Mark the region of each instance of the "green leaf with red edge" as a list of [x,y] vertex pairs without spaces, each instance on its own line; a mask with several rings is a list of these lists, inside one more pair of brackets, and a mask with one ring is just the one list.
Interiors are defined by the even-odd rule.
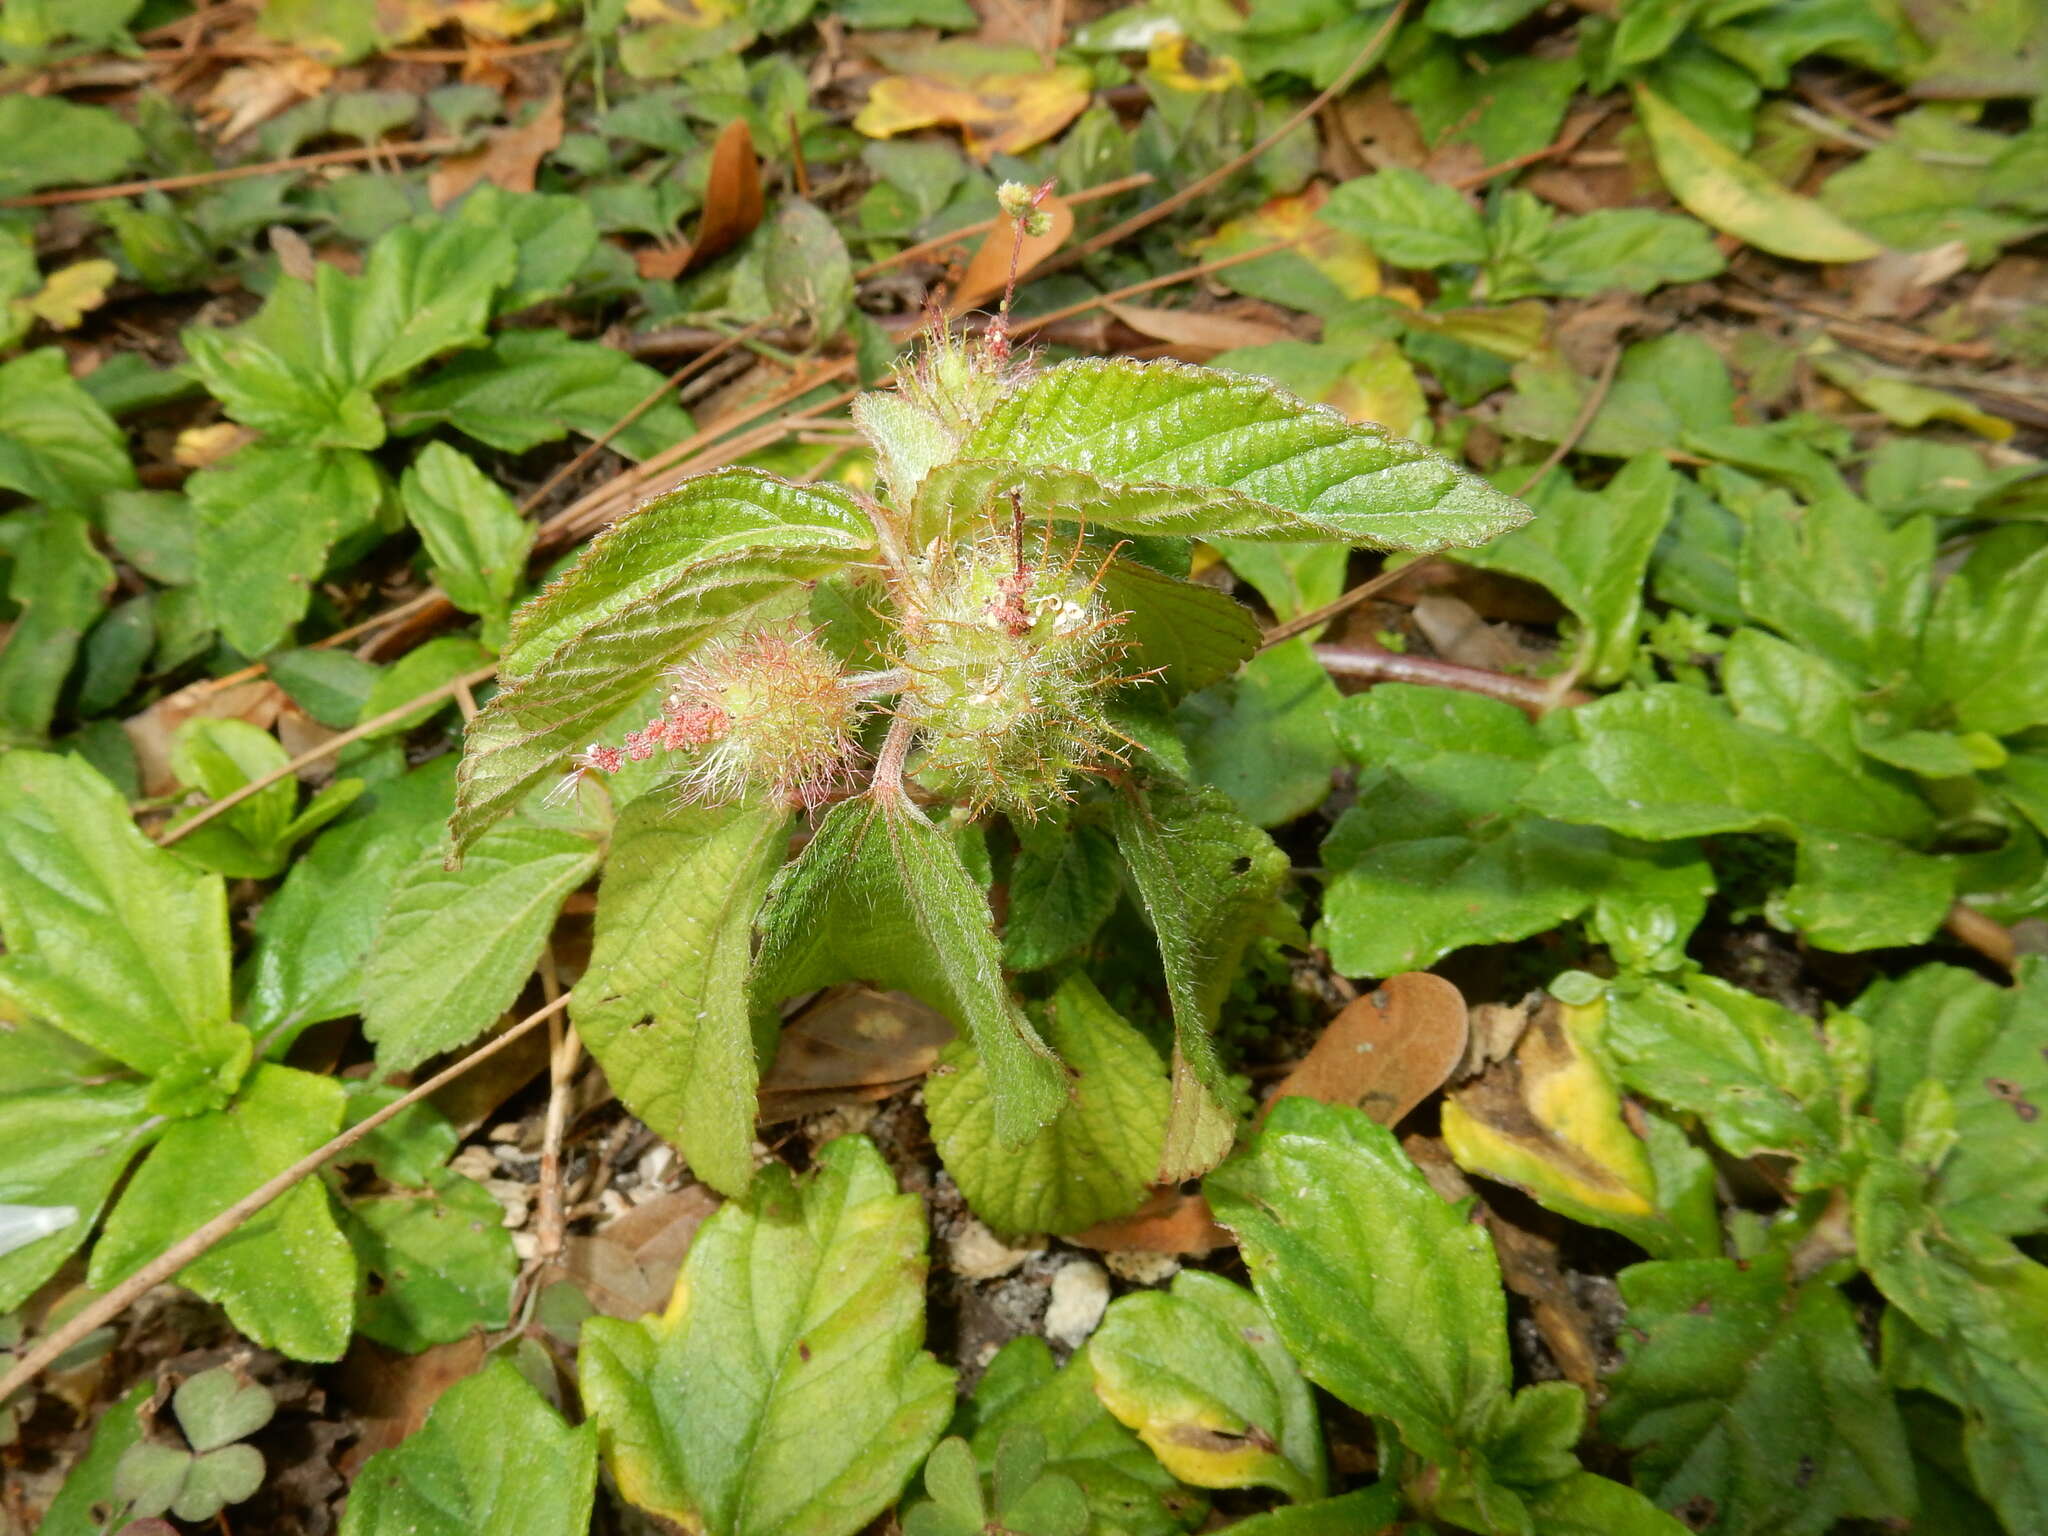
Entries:
[[734,468],[699,477],[649,502],[593,541],[572,569],[514,615],[505,656],[505,685],[469,726],[453,828],[458,856],[656,678],[709,637],[786,604],[793,612],[807,599],[803,586],[860,559],[873,545],[873,529],[854,495],[833,486],[799,486],[757,471]]

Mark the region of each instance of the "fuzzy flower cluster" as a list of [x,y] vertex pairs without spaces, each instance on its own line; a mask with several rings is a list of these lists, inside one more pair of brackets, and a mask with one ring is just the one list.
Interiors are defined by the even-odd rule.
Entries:
[[898,661],[906,682],[899,710],[919,728],[920,751],[914,765],[920,782],[979,809],[993,804],[1030,814],[1049,800],[1070,797],[1069,779],[1120,758],[1120,737],[1107,718],[1103,696],[1125,681],[1117,664],[1128,646],[1116,630],[1126,616],[1109,610],[1099,591],[1107,561],[1087,570],[1079,543],[1061,557],[1051,550],[1049,526],[1033,559],[1027,559],[1021,530],[933,552],[924,563],[923,580],[903,623]]
[[810,634],[793,628],[736,634],[715,639],[667,675],[671,686],[659,713],[641,729],[627,733],[621,746],[594,745],[576,759],[578,771],[617,772],[625,763],[645,761],[660,753],[680,754],[678,787],[686,800],[718,805],[763,796],[777,803],[812,809],[849,787],[859,757],[860,693],[837,659]]

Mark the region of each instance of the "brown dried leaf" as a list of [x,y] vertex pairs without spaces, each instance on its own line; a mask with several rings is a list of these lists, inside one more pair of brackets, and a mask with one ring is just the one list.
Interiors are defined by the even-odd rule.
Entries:
[[667,1304],[683,1259],[698,1227],[719,1207],[719,1199],[705,1185],[693,1184],[638,1205],[594,1235],[568,1237],[562,1257],[539,1271],[538,1284],[564,1279],[577,1286],[599,1313],[631,1320]]
[[259,679],[222,688],[209,680],[195,683],[160,700],[122,723],[136,754],[143,792],[147,797],[169,793],[178,783],[170,768],[170,744],[172,735],[181,724],[192,718],[241,719],[269,731],[288,700],[282,689],[268,680]]
[[493,131],[477,149],[443,159],[429,175],[427,184],[430,200],[436,209],[442,208],[484,180],[510,192],[532,192],[535,188],[539,162],[560,145],[564,129],[564,114],[560,95],[551,98],[527,123]]
[[1204,362],[1220,352],[1240,347],[1265,345],[1295,339],[1294,332],[1281,322],[1226,312],[1158,308],[1113,302],[1105,307],[1112,315],[1144,336],[1171,344],[1185,361]]
[[761,223],[765,206],[761,187],[759,162],[746,122],[736,119],[723,128],[714,146],[702,212],[685,268],[706,262],[734,247]]
[[[981,307],[1004,292],[1011,270],[1013,225],[1004,218],[983,238],[949,301],[948,313],[955,317]],[[1024,236],[1018,249],[1015,270],[1019,281],[1060,248],[1074,228],[1074,215],[1065,202],[1055,195],[1049,195],[1037,206],[1050,220],[1045,235]]]
[[1388,978],[1375,992],[1353,1002],[1333,1018],[1310,1051],[1273,1092],[1262,1114],[1283,1097],[1303,1096],[1358,1108],[1383,1125],[1395,1124],[1443,1084],[1464,1057],[1468,1036],[1467,1008],[1460,992],[1449,982],[1428,972],[1410,972]]
[[301,55],[282,59],[271,59],[227,69],[199,103],[200,118],[214,127],[217,138],[227,143],[279,114],[298,101],[319,95],[332,82],[334,70],[312,58]]
[[338,1370],[338,1394],[359,1427],[359,1437],[341,1457],[340,1471],[351,1480],[369,1456],[396,1445],[420,1428],[433,1404],[450,1387],[480,1369],[487,1349],[483,1335],[476,1332],[464,1338],[432,1347],[416,1355],[402,1354],[358,1335]]
[[835,988],[801,1011],[782,1032],[774,1064],[761,1086],[758,1122],[772,1125],[835,1107],[881,1099],[923,1078],[956,1032],[945,1017],[903,993],[885,993],[858,987]]
[[1138,1251],[1200,1257],[1220,1247],[1234,1246],[1235,1238],[1216,1223],[1204,1197],[1183,1193],[1176,1185],[1155,1190],[1143,1206],[1126,1218],[1096,1225],[1065,1240],[1098,1251]]

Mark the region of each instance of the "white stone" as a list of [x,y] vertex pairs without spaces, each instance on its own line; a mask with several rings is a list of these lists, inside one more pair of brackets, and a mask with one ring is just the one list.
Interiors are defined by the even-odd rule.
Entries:
[[1128,1283],[1151,1286],[1165,1283],[1181,1270],[1181,1261],[1175,1255],[1140,1249],[1106,1251],[1102,1259],[1112,1274]]
[[1050,1301],[1043,1322],[1044,1333],[1051,1342],[1072,1349],[1084,1343],[1101,1321],[1110,1298],[1109,1276],[1102,1266],[1085,1259],[1076,1259],[1063,1266],[1052,1278]]
[[1012,1247],[1005,1243],[978,1219],[968,1216],[954,1229],[946,1244],[947,1262],[955,1273],[968,1280],[989,1280],[1013,1272],[1039,1249],[1035,1247]]
[[480,1145],[472,1145],[463,1148],[449,1163],[451,1169],[473,1180],[479,1181],[496,1178],[499,1171],[497,1162],[490,1149]]
[[665,1143],[658,1142],[640,1158],[636,1170],[645,1185],[659,1185],[675,1163],[675,1150]]

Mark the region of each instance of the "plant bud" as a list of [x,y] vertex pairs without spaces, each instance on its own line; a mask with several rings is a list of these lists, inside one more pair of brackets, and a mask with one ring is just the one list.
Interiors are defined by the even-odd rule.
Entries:
[[577,760],[579,771],[615,772],[626,761],[645,761],[659,752],[687,754],[678,782],[686,799],[718,805],[762,795],[793,807],[814,808],[850,784],[851,771],[859,756],[860,697],[838,661],[808,633],[787,629],[732,635],[713,640],[669,674],[670,691],[659,714],[640,730],[627,733],[620,747],[594,746]]
[[1068,798],[1068,777],[1118,757],[1117,736],[1104,714],[1103,694],[1124,680],[1116,663],[1127,646],[1115,630],[1126,615],[1111,612],[1100,598],[1098,569],[1083,567],[1078,543],[1072,554],[1046,559],[1049,531],[1034,560],[1026,560],[1020,532],[934,553],[927,562],[926,581],[904,620],[901,663],[906,679],[901,708],[919,728],[921,749],[914,768],[921,782],[978,810],[995,803],[1030,814],[1052,798]]

